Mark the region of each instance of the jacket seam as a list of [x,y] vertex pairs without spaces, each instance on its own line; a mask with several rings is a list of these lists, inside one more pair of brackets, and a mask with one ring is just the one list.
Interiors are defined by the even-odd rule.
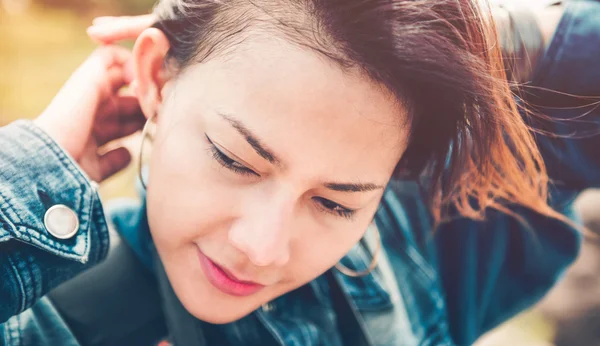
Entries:
[[40,282],[39,284],[37,278],[42,276],[43,275],[39,273],[38,272],[39,276],[34,273],[33,270],[32,264],[28,262],[25,266],[26,270],[28,271],[31,283],[31,288],[30,286],[31,292],[31,302],[36,302],[40,297],[41,299],[41,291],[42,287]]
[[89,178],[75,165],[75,159],[68,156],[64,151],[59,149],[59,144],[48,138],[48,134],[31,123],[29,122],[24,122],[24,127],[38,135],[38,137],[53,154],[58,158],[61,163],[69,172],[74,179],[79,183],[85,185],[90,186],[89,182]]
[[[17,228],[19,235],[26,234],[27,236],[28,245],[35,246],[44,250],[47,250],[32,243],[32,238],[45,244],[61,254],[61,255],[69,257],[73,255],[78,256],[82,256],[79,254],[74,252],[66,251],[66,249],[70,249],[71,247],[67,245],[59,243],[54,239],[45,235],[44,232],[26,225],[17,224]],[[87,250],[88,245],[88,241],[86,236],[85,241],[85,246]],[[34,232],[28,232],[29,230]]]
[[3,336],[4,340],[6,340],[8,346],[10,346],[12,342],[12,338],[9,327],[8,322],[8,321],[3,324],[0,324],[1,328],[2,326]]
[[[6,338],[8,343],[7,345],[10,346],[19,346],[20,344],[20,340],[18,328],[18,321],[17,320],[18,316],[14,316],[16,317],[10,319],[5,323],[4,324],[4,334]],[[17,324],[16,328],[15,329],[14,325]],[[15,334],[17,335],[15,338]]]
[[[96,235],[96,239],[98,239],[99,247],[95,260],[96,261],[106,258],[110,249],[110,235],[109,222],[112,222],[106,216],[102,204],[100,200],[92,199],[90,207],[90,211],[91,219],[95,217],[105,221],[99,224],[99,229],[95,230],[91,221],[89,222],[90,226],[89,235],[86,241],[90,240],[92,236]],[[107,234],[104,238],[99,235],[103,233]]]
[[15,344],[16,346],[20,346],[23,344],[21,330],[21,321],[22,315],[20,314],[16,316],[16,317],[14,320],[14,334],[16,335],[17,343]]
[[258,317],[263,323],[263,324],[266,328],[271,334],[274,338],[281,346],[285,346],[286,344],[283,338],[279,333],[277,329],[269,319],[265,316],[264,316],[260,310],[257,310],[256,313]]
[[26,297],[25,288],[23,284],[22,279],[17,268],[16,268],[12,259],[11,256],[7,256],[8,262],[14,274],[15,280],[18,286],[19,292],[20,292],[19,297],[20,298],[18,311],[24,311],[26,304]]
[[10,215],[6,215],[8,219],[9,223],[12,218],[17,219],[18,223],[22,223],[23,222],[17,212],[16,214],[15,208],[11,202],[4,194],[0,189],[0,199],[1,197],[3,203],[0,206],[3,208],[0,208],[0,212],[2,215],[7,214],[1,210],[5,207],[6,207],[8,214]]

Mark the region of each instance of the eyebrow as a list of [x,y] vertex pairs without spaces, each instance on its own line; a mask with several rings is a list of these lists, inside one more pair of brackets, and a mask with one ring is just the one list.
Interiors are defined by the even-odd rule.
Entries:
[[327,183],[323,185],[327,188],[335,191],[348,192],[364,192],[376,190],[385,188],[380,185],[369,183],[364,184],[344,183]]
[[[265,147],[261,142],[243,123],[227,114],[218,113],[221,117],[230,123],[232,127],[236,129],[246,140],[252,147],[258,155],[262,157],[272,164],[280,166],[282,161],[270,150]],[[338,183],[331,182],[323,184],[325,187],[331,190],[342,192],[366,192],[380,189],[384,189],[384,186],[371,183]]]
[[267,149],[255,135],[246,127],[238,120],[233,118],[229,115],[220,113],[218,113],[221,117],[229,122],[233,128],[235,128],[246,140],[250,146],[254,149],[257,154],[265,159],[272,164],[279,166],[281,165],[281,161],[271,150]]

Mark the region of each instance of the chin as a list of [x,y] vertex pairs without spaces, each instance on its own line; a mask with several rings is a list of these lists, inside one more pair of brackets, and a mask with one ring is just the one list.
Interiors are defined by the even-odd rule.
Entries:
[[247,310],[235,309],[231,310],[218,305],[204,306],[200,306],[196,304],[189,305],[182,301],[183,305],[188,312],[200,320],[213,324],[227,324],[238,320],[252,313],[254,309]]
[[254,301],[249,297],[243,298],[223,296],[214,292],[210,288],[203,285],[194,285],[190,287],[184,283],[180,286],[172,282],[173,288],[178,298],[186,310],[195,317],[203,321],[214,324],[227,324],[238,320],[250,314],[261,305]]
[[213,314],[205,318],[201,318],[197,316],[194,316],[197,318],[205,322],[213,324],[220,325],[231,323],[236,321],[250,314],[253,311],[251,311],[244,314],[232,316],[217,316]]

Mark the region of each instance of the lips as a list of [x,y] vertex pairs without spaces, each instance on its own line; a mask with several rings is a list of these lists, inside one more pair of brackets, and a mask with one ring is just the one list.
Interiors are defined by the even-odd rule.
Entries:
[[216,288],[229,295],[236,296],[248,296],[256,293],[266,286],[252,282],[239,280],[229,272],[214,262],[200,251],[198,251],[201,267],[208,281]]

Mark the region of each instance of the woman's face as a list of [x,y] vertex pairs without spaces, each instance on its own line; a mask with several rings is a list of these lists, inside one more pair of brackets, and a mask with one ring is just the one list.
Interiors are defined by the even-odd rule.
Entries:
[[159,254],[174,290],[185,307],[198,318],[213,323],[227,323],[245,316],[263,304],[314,279],[333,266],[360,240],[372,219],[385,187],[406,145],[407,132],[405,110],[388,91],[357,72],[345,72],[321,56],[270,37],[247,40],[227,54],[188,68],[164,86],[150,167],[147,200],[150,229]]

